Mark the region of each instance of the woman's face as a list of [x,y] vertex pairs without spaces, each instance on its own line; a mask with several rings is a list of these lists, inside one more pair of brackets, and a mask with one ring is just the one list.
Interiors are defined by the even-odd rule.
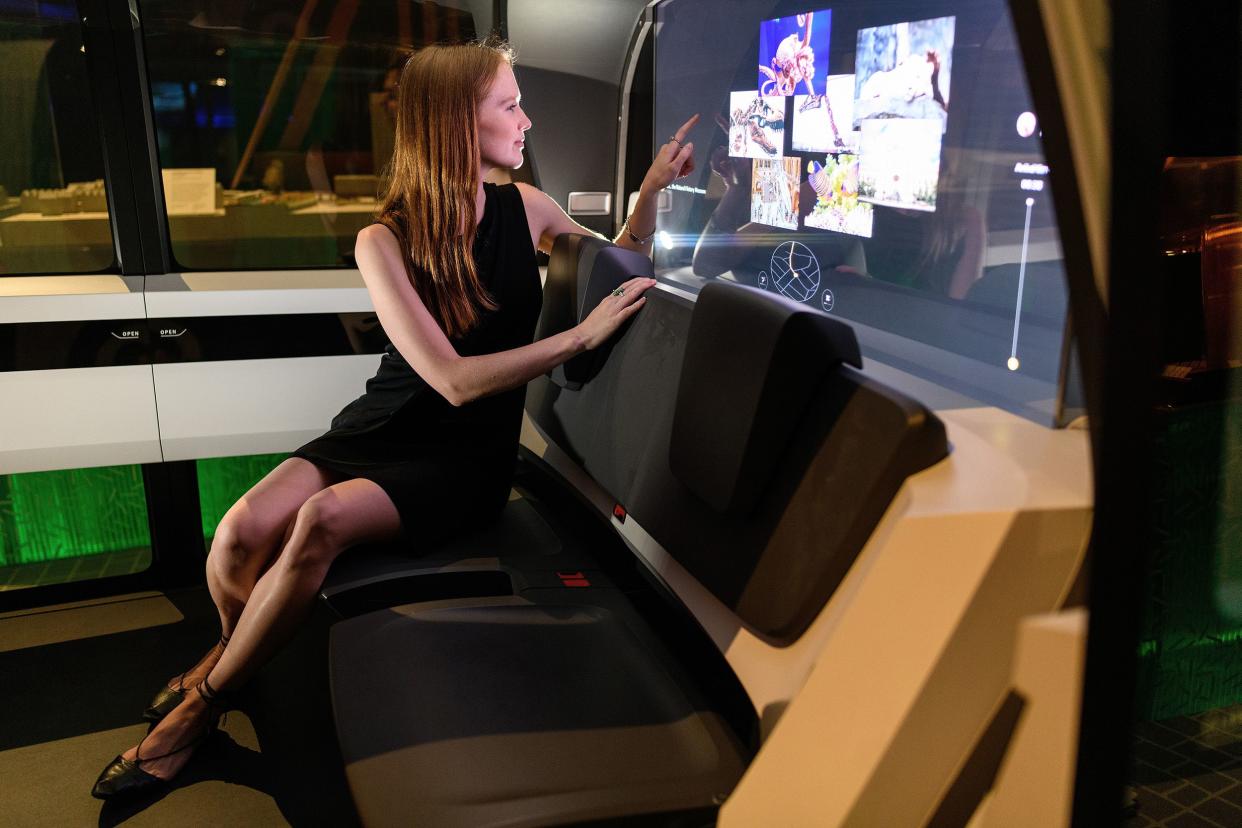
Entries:
[[497,167],[515,169],[523,164],[524,134],[532,125],[520,105],[520,94],[511,66],[502,63],[478,110],[478,133],[482,166],[485,170]]

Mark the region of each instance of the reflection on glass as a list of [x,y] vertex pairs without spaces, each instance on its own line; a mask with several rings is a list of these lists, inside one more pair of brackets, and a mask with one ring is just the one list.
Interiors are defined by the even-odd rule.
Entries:
[[694,176],[672,186],[671,208],[660,216],[657,275],[693,290],[716,278],[756,286],[841,317],[854,324],[866,355],[931,379],[942,387],[1051,425],[1068,419],[1061,400],[1066,312],[1065,272],[1041,139],[1007,5],[1001,0],[848,0],[827,6],[808,2],[743,0],[730,15],[720,15],[709,0],[671,0],[659,7],[655,50],[656,138],[660,141],[695,111],[704,116],[690,136],[704,162]]
[[184,0],[154,0],[141,5],[152,98],[174,258],[183,269],[229,269],[349,265],[356,233],[372,221],[381,178],[392,151],[394,120],[392,105],[398,66],[407,53],[425,43],[472,39],[490,27],[490,3],[383,3],[354,0],[206,4]]
[[73,7],[29,3],[0,6],[0,100],[0,268],[0,275],[96,272],[110,267],[115,260],[103,183],[103,168],[99,132],[89,93],[81,28]]

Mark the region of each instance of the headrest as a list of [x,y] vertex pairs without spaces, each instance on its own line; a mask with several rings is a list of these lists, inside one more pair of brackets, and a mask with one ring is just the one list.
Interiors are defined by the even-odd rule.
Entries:
[[578,265],[584,246],[597,246],[605,244],[602,240],[578,234],[562,234],[556,239],[550,254],[544,283],[542,312],[537,324],[535,339],[542,339],[573,327],[577,323],[576,312],[578,305]]
[[615,288],[636,276],[652,277],[654,272],[652,260],[644,254],[611,244],[606,243],[583,246],[578,265],[578,306],[577,321],[581,321]]
[[[543,310],[536,333],[536,339],[567,330],[580,322],[614,289],[635,276],[653,276],[653,263],[647,256],[612,244],[602,239],[578,234],[562,234],[556,238],[550,257],[545,285]],[[607,353],[607,346],[578,355],[554,369],[549,375],[554,384],[575,391],[595,373]]]
[[676,477],[717,512],[749,513],[764,489],[794,427],[827,372],[845,363],[861,369],[861,357],[856,337],[849,326],[820,312],[762,290],[712,281],[700,291],[692,316],[681,369],[671,437],[669,464]]

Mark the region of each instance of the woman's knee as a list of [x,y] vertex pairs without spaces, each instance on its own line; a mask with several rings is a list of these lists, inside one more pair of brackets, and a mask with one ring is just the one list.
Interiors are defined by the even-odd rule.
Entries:
[[213,537],[207,563],[208,567],[222,577],[229,579],[258,568],[271,553],[273,528],[256,518],[245,505],[239,502],[222,519]]
[[343,549],[346,544],[347,526],[347,515],[342,503],[330,490],[323,490],[311,496],[300,508],[296,516],[290,543],[286,547],[281,557],[282,563],[291,568],[319,568],[327,566]]

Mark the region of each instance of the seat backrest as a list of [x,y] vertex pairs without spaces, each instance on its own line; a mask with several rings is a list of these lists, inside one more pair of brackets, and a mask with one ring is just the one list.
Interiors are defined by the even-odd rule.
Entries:
[[[948,455],[943,423],[921,404],[863,375],[854,331],[837,319],[766,292],[726,283],[711,283],[693,300],[674,290],[651,290],[646,306],[574,381],[545,377],[531,383],[526,409],[545,436],[581,465],[672,556],[756,633],[778,644],[795,640],[828,601],[907,476]],[[632,260],[600,240],[560,236],[550,260],[540,336],[576,323],[606,292],[629,276]]]

